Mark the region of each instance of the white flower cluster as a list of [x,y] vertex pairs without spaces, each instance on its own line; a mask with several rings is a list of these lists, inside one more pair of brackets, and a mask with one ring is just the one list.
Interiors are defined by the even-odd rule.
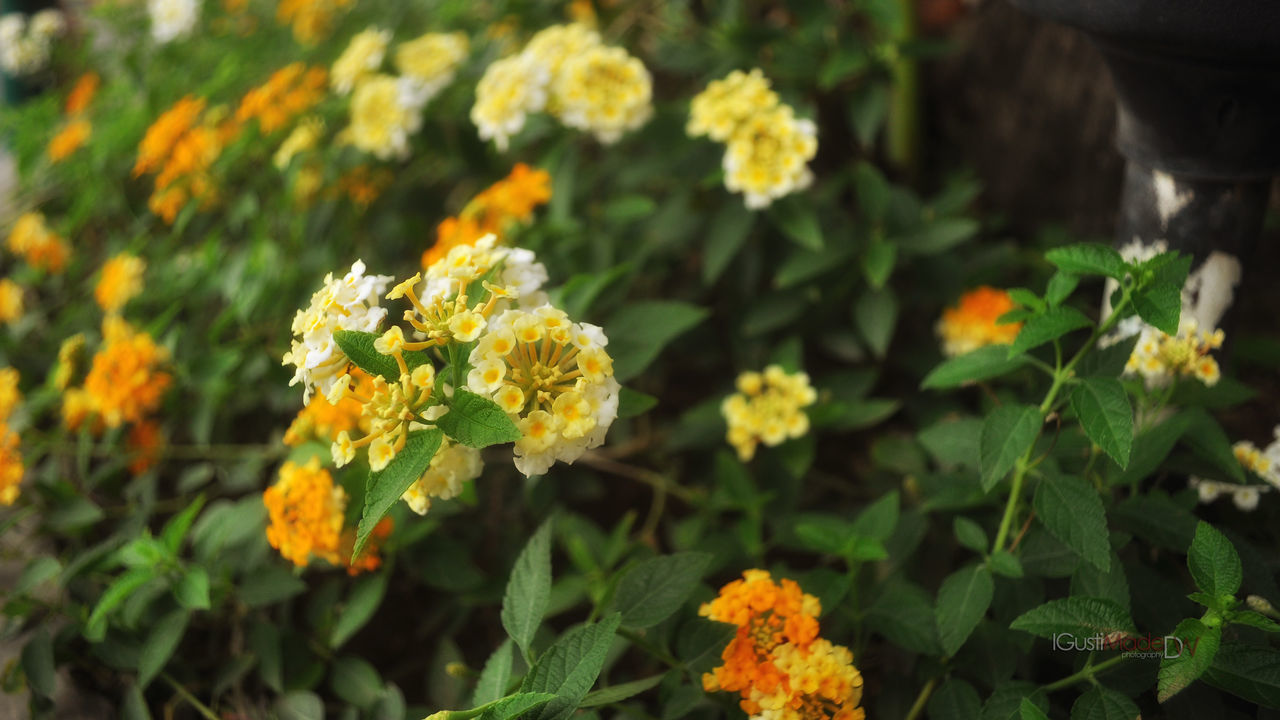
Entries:
[[66,32],[67,26],[65,16],[58,10],[49,9],[37,12],[28,19],[22,13],[11,13],[0,17],[0,69],[13,76],[23,76],[35,73],[45,68],[49,62],[53,40]]
[[151,34],[156,43],[164,44],[189,36],[195,27],[201,11],[200,0],[148,0],[147,7],[151,22]]
[[309,400],[313,390],[327,396],[339,377],[345,374],[349,360],[333,338],[337,330],[375,331],[388,312],[380,306],[380,298],[392,278],[388,276],[365,275],[366,267],[362,261],[355,261],[350,272],[340,279],[335,279],[331,273],[325,277],[324,286],[314,294],[308,307],[296,314],[292,324],[293,339],[291,350],[283,356],[283,364],[296,366],[295,374],[290,384],[303,383],[305,400]]
[[518,300],[522,306],[535,306],[547,303],[547,294],[540,289],[549,277],[545,267],[529,249],[496,246],[497,237],[491,233],[480,239],[473,246],[459,245],[451,248],[448,254],[428,267],[421,299],[424,305],[429,306],[447,299],[457,292],[459,280],[481,277],[497,266],[493,283],[503,297],[502,302],[496,309],[500,311],[508,308],[507,300]]
[[429,511],[432,499],[446,500],[454,498],[461,493],[464,483],[475,479],[481,474],[483,467],[480,451],[445,439],[433,458],[426,472],[406,490],[402,498],[416,514],[424,515]]
[[608,144],[644,124],[652,114],[652,79],[644,64],[621,48],[605,46],[598,33],[579,23],[547,27],[535,35],[521,53],[496,61],[488,67],[477,88],[471,115],[482,139],[493,139],[500,150],[506,150],[510,138],[523,128],[528,114],[545,109],[567,126],[594,134],[598,141]]
[[1193,476],[1189,480],[1189,486],[1198,491],[1200,502],[1210,503],[1225,495],[1231,496],[1234,503],[1240,510],[1251,511],[1257,507],[1261,495],[1274,489],[1280,490],[1280,425],[1272,431],[1275,439],[1264,448],[1258,448],[1254,443],[1247,441],[1238,442],[1233,447],[1233,453],[1245,470],[1261,478],[1267,484],[1259,485],[1255,484],[1245,485],[1209,480]]

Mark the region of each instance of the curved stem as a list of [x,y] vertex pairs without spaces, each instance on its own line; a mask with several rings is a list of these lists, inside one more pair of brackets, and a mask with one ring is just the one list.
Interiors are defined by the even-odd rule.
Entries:
[[1045,692],[1051,692],[1068,687],[1083,681],[1091,681],[1099,674],[1128,659],[1126,655],[1118,655],[1096,665],[1088,664],[1078,672],[1042,687]]
[[927,682],[920,692],[905,718],[905,720],[916,720],[924,710],[928,700],[938,683],[939,677],[934,677]]
[[167,673],[162,671],[159,676],[168,683],[182,699],[190,705],[201,715],[209,720],[221,720],[221,718],[216,714],[206,705],[197,698],[180,683]]

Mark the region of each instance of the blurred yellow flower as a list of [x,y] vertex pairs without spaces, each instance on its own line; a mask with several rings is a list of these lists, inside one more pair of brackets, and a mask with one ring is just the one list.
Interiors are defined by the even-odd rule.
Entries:
[[313,45],[331,33],[336,15],[350,5],[352,0],[280,0],[276,14],[278,23],[291,24],[294,37],[300,44]]
[[770,111],[779,104],[778,95],[770,89],[770,82],[758,68],[746,73],[736,70],[724,78],[709,83],[706,89],[693,98],[686,132],[690,137],[707,136],[714,141],[727,142],[743,122],[759,113]]
[[110,313],[119,312],[130,300],[141,292],[143,285],[142,281],[146,266],[145,260],[128,253],[120,253],[107,261],[104,265],[94,292],[95,300],[104,311]]
[[47,149],[47,153],[51,161],[56,164],[64,160],[85,144],[91,135],[92,127],[88,121],[77,119],[66,124],[51,140]]
[[332,65],[330,81],[333,89],[339,94],[348,94],[353,90],[360,79],[377,71],[384,58],[387,46],[391,38],[391,31],[370,27],[354,36],[345,50]]
[[10,251],[24,257],[29,264],[57,274],[65,268],[71,252],[64,241],[47,227],[44,216],[37,212],[28,212],[20,216],[14,225],[7,239],[7,245]]
[[1,278],[0,283],[0,321],[9,324],[15,323],[23,316],[24,310],[23,290],[21,286],[9,278]]
[[776,446],[788,439],[798,438],[809,430],[809,418],[803,409],[816,401],[816,394],[806,373],[787,374],[779,365],[769,365],[763,373],[745,372],[739,375],[736,382],[738,392],[730,395],[722,402],[721,411],[727,422],[727,440],[735,449],[740,459],[747,461],[754,457],[758,444]]
[[646,122],[652,114],[652,81],[649,73],[641,61],[619,47],[598,46],[589,48],[564,60],[551,85],[550,109],[567,126],[593,133],[598,141],[607,144],[615,142],[625,133],[636,129]]
[[473,245],[482,237],[493,233],[500,241],[513,223],[529,221],[535,208],[549,201],[552,192],[550,175],[545,170],[532,168],[524,163],[517,163],[507,177],[495,183],[472,199],[457,217],[447,218],[438,225],[436,242],[423,253],[422,264],[426,269],[445,256],[454,246]]
[[20,446],[20,439],[18,434],[10,430],[6,422],[0,422],[0,505],[11,506],[16,502],[20,494],[20,485],[25,471]]
[[84,112],[92,102],[100,85],[100,76],[95,72],[89,71],[79,77],[67,97],[65,105],[65,113],[73,116]]
[[469,41],[466,33],[456,32],[452,33],[427,33],[415,39],[400,44],[396,49],[394,57],[395,67],[403,77],[411,78],[417,82],[417,91],[423,95],[425,103],[453,80],[458,66],[466,59],[469,51]]
[[756,209],[767,207],[776,199],[807,187],[813,179],[807,164],[817,153],[816,127],[811,120],[795,118],[790,106],[782,105],[770,110],[758,113],[740,123],[728,142],[723,160],[726,187],[732,192],[743,192],[747,208]]
[[118,316],[108,315],[103,322],[104,344],[93,358],[84,386],[90,411],[102,419],[107,427],[114,428],[129,422],[136,423],[158,408],[163,395],[170,385],[172,376],[160,369],[169,359],[168,351],[156,345],[149,334],[135,329]]
[[286,559],[301,567],[305,567],[313,555],[336,565],[341,564],[338,552],[348,496],[341,487],[334,484],[331,474],[314,457],[303,466],[288,461],[280,468],[278,481],[264,492],[263,500],[269,514],[269,525],[266,530],[267,541]]
[[60,345],[53,378],[54,386],[59,390],[64,390],[68,387],[75,372],[78,355],[85,345],[85,337],[83,333],[76,333],[63,341]]
[[383,74],[365,76],[359,80],[351,101],[351,122],[348,132],[349,141],[356,147],[381,159],[403,159],[409,155],[409,136],[421,127],[421,106],[411,92],[405,88],[403,79]]
[[280,171],[287,169],[293,157],[300,153],[311,150],[316,146],[323,134],[324,130],[323,120],[316,116],[311,116],[301,120],[291,133],[280,145],[273,157],[273,163]]

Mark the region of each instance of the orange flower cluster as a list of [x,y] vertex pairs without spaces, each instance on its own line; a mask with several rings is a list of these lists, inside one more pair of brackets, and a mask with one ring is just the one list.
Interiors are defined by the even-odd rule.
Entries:
[[47,227],[43,214],[36,212],[23,213],[14,225],[7,239],[8,249],[15,254],[23,256],[30,265],[56,273],[61,272],[66,266],[70,253],[69,248],[63,239]]
[[68,391],[64,399],[64,421],[73,429],[81,424],[87,416],[94,416],[106,427],[115,428],[127,423],[141,423],[158,408],[164,393],[171,383],[171,376],[159,368],[169,359],[167,350],[156,345],[150,335],[134,328],[118,316],[109,314],[103,321],[104,344],[94,356],[82,390],[78,392]]
[[79,78],[68,95],[65,106],[67,115],[70,119],[51,140],[47,148],[47,153],[53,163],[61,162],[86,143],[91,135],[92,125],[81,116],[87,109],[95,95],[100,84],[100,77],[95,72],[87,72]]
[[162,428],[157,422],[150,420],[145,420],[132,425],[126,443],[132,458],[129,468],[130,472],[135,475],[140,475],[153,466],[159,458],[164,439]]
[[436,243],[425,252],[422,258],[423,267],[427,268],[446,255],[454,246],[474,244],[480,238],[492,233],[501,240],[504,232],[512,225],[529,221],[535,208],[549,201],[552,192],[550,175],[544,170],[531,168],[523,163],[517,163],[506,178],[495,183],[470,201],[457,216],[448,218],[438,225]]
[[754,719],[773,720],[863,720],[866,711],[859,707],[863,681],[849,650],[819,637],[818,616],[822,610],[816,597],[804,593],[794,581],[783,579],[776,584],[766,570],[746,570],[742,578],[723,586],[718,597],[700,608],[700,615],[737,626],[737,633],[722,653],[723,664],[702,677],[705,691],[739,692],[741,708]]
[[243,124],[256,119],[262,132],[268,134],[285,127],[298,116],[316,105],[324,98],[328,83],[328,71],[322,67],[307,68],[302,62],[295,62],[273,73],[266,83],[247,92],[241,101],[235,114],[235,122]]
[[18,386],[19,376],[18,371],[11,367],[0,369],[0,506],[10,506],[16,501],[20,493],[20,485],[24,472],[23,458],[20,449],[20,436],[9,428],[9,418],[22,399]]
[[302,44],[313,45],[328,35],[332,28],[335,16],[351,4],[351,0],[280,0],[277,9],[277,21],[281,24],[291,24],[295,39]]
[[304,465],[288,462],[281,467],[278,481],[264,492],[263,500],[270,516],[266,534],[269,544],[280,552],[283,557],[300,567],[305,567],[314,555],[334,565],[346,567],[351,575],[377,568],[381,562],[378,552],[380,544],[391,532],[391,519],[386,517],[374,530],[373,537],[364,553],[353,563],[349,562],[354,542],[354,530],[343,528],[348,497],[342,487],[335,484],[329,471],[321,467],[317,458],[313,458]]
[[997,325],[996,320],[1006,313],[1015,308],[1015,304],[1006,291],[986,286],[982,286],[963,294],[957,305],[944,311],[936,329],[942,341],[944,353],[949,356],[961,355],[987,345],[1012,343],[1023,326],[1020,322]]
[[137,160],[132,171],[135,177],[151,172],[157,172],[154,190],[149,200],[150,210],[170,224],[191,199],[201,200],[202,207],[209,207],[217,197],[209,171],[225,144],[238,134],[239,126],[229,120],[217,125],[204,115],[206,100],[188,95],[178,101],[149,127],[139,146]]
[[[327,444],[335,441],[341,432],[354,432],[358,427],[366,433],[369,429],[361,426],[360,420],[363,413],[363,404],[351,394],[346,394],[335,407],[323,395],[316,393],[294,419],[284,436],[284,444],[296,447],[313,438]],[[355,393],[363,397],[372,397],[376,389],[370,375],[354,367],[349,374],[355,382]]]

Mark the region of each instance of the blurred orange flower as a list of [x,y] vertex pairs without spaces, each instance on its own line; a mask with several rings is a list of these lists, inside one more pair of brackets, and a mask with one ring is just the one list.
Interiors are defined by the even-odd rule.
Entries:
[[945,309],[936,329],[942,341],[944,353],[950,356],[965,354],[985,345],[1012,343],[1023,325],[1019,322],[998,325],[995,320],[1016,307],[1007,291],[987,286],[981,286],[964,294],[955,306]]

